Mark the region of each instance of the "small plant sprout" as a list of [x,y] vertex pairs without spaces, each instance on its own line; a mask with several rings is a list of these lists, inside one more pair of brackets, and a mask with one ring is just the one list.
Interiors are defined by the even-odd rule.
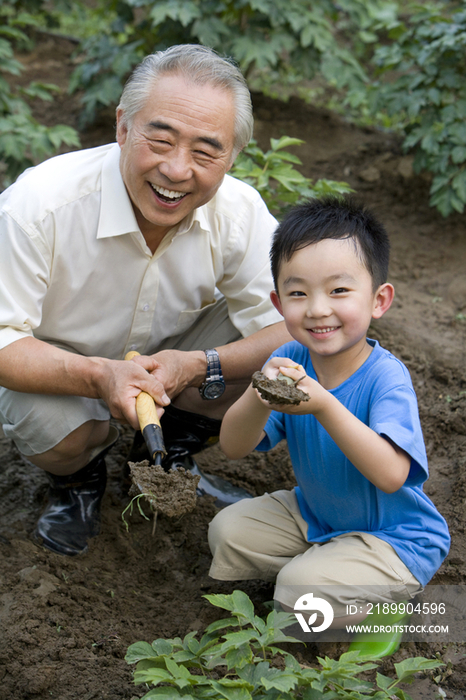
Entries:
[[121,516],[127,532],[129,531],[129,525],[124,515],[129,511],[129,516],[132,516],[135,502],[141,516],[146,520],[150,520],[143,511],[140,501],[144,498],[148,501],[153,514],[153,519],[152,536],[155,532],[157,518],[156,497],[153,493],[140,493],[133,497],[129,503],[123,511]]

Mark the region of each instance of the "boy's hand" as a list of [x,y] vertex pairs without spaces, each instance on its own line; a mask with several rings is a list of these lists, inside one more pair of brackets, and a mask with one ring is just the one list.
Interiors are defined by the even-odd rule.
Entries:
[[288,369],[297,369],[301,372],[300,376],[306,375],[304,368],[300,365],[298,365],[294,362],[288,358],[274,357],[263,367],[262,372],[270,379],[276,379],[279,374],[281,373],[281,369],[285,368]]
[[282,358],[274,357],[265,366],[262,371],[269,379],[275,379],[281,374],[288,376],[297,383],[296,387],[310,396],[310,401],[304,401],[297,405],[272,404],[262,398],[256,389],[256,395],[263,405],[272,410],[289,414],[313,414],[321,409],[321,400],[327,394],[326,390],[317,382],[308,376],[302,366],[297,364],[288,358]]

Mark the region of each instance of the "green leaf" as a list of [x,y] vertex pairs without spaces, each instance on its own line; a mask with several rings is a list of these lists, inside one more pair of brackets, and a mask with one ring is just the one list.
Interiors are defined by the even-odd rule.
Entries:
[[429,202],[431,206],[435,206],[441,214],[445,217],[452,213],[453,209],[451,205],[451,194],[449,190],[445,188],[443,188],[440,190],[430,198]]
[[437,661],[431,661],[421,657],[413,657],[394,664],[397,677],[400,681],[407,682],[408,679],[412,679],[415,673],[432,669],[438,668],[445,665],[444,663]]
[[466,203],[466,170],[462,170],[452,178],[452,187],[455,192],[463,204]]
[[[206,629],[206,634],[210,635],[214,632],[218,631],[218,630],[230,627],[235,627],[239,626],[239,622],[237,618],[226,618],[219,620],[215,621],[209,625]],[[217,603],[210,601],[214,606]],[[223,607],[221,604],[217,607]],[[207,594],[205,597],[208,598]]]
[[306,688],[303,694],[303,700],[335,700],[338,698],[338,694],[334,691],[330,691],[330,693],[325,693],[317,689],[313,688]]
[[401,689],[397,688],[398,689],[393,689],[390,697],[393,698],[399,698],[399,700],[412,700],[411,696]]
[[248,643],[253,640],[257,640],[258,636],[256,631],[253,629],[246,629],[236,632],[232,632],[225,635],[225,641],[221,644],[220,649],[222,653],[227,651],[232,648],[238,648],[243,645]]
[[451,152],[451,157],[452,161],[456,164],[460,164],[466,161],[466,147],[464,146],[455,146]]
[[252,662],[254,656],[249,644],[245,644],[229,650],[225,655],[225,660],[227,664],[228,669],[235,669],[237,671],[246,665]]
[[217,692],[218,696],[227,700],[252,700],[251,692],[254,690],[253,686],[245,681],[240,680],[238,681],[227,679],[223,679],[220,681],[216,681],[212,680],[211,683],[212,688]]
[[158,26],[168,19],[175,20],[179,20],[182,26],[186,27],[195,19],[201,17],[201,9],[193,2],[188,2],[185,0],[170,0],[170,2],[161,3],[159,2],[153,5],[149,15],[154,26]]
[[271,137],[270,141],[272,149],[275,151],[293,146],[298,146],[304,143],[304,141],[298,138],[286,136],[282,136],[279,140],[272,138]]
[[255,688],[260,683],[262,678],[267,676],[267,674],[270,668],[270,665],[268,661],[261,661],[257,663],[249,663],[238,669],[237,673],[239,677],[243,679],[249,683]]
[[383,675],[379,673],[376,674],[376,679],[377,685],[378,687],[384,690],[388,690],[391,684],[392,685],[394,681],[390,678]]
[[255,619],[254,611],[254,607],[248,596],[242,591],[236,590],[230,595],[217,594],[204,596],[212,604],[231,611],[239,618],[243,619],[253,624]]
[[125,661],[130,664],[136,663],[142,659],[151,659],[155,658],[154,651],[153,647],[147,642],[141,641],[133,644],[129,647],[125,656]]
[[167,670],[171,673],[174,678],[179,679],[179,678],[186,679],[191,677],[191,675],[188,670],[188,669],[181,665],[179,665],[169,657],[165,658],[165,662]]
[[298,683],[298,680],[295,674],[287,673],[278,669],[270,669],[269,673],[261,678],[265,690],[276,689],[282,692],[287,692],[296,687]]
[[165,698],[167,700],[178,700],[179,698],[183,698],[183,700],[196,700],[193,696],[185,693],[181,694],[179,692],[176,688],[171,686],[169,687],[164,686],[151,689],[148,693],[145,694],[141,700],[156,700],[161,698]]
[[170,673],[164,669],[156,667],[153,667],[149,669],[141,669],[137,668],[134,674],[134,680],[135,684],[148,683],[156,684],[162,682],[171,681],[172,677]]

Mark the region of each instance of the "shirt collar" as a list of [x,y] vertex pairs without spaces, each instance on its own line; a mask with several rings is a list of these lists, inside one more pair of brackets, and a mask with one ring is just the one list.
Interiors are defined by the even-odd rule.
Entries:
[[106,238],[134,232],[139,232],[139,228],[130,199],[119,170],[120,148],[116,142],[108,151],[103,162],[101,174],[101,204],[97,238]]
[[[120,146],[115,143],[105,156],[102,167],[101,180],[101,206],[98,229],[97,238],[106,238],[140,231],[129,196],[122,178],[119,166],[120,156]],[[189,232],[197,225],[202,231],[210,232],[209,224],[206,209],[212,202],[198,208],[185,218],[179,225],[174,236],[179,236]]]
[[215,195],[208,203],[196,209],[182,221],[179,225],[175,235],[176,236],[182,235],[191,231],[197,227],[205,232],[209,233],[212,225],[207,215],[207,211],[211,206],[215,207]]

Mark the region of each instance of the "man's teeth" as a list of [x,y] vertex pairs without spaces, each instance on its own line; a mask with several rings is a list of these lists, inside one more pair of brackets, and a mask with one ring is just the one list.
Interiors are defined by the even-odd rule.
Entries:
[[336,330],[339,327],[329,327],[327,328],[315,328],[311,329],[313,333],[322,334]]
[[177,199],[183,197],[186,193],[183,192],[173,191],[152,184],[153,189],[159,194],[168,199]]

